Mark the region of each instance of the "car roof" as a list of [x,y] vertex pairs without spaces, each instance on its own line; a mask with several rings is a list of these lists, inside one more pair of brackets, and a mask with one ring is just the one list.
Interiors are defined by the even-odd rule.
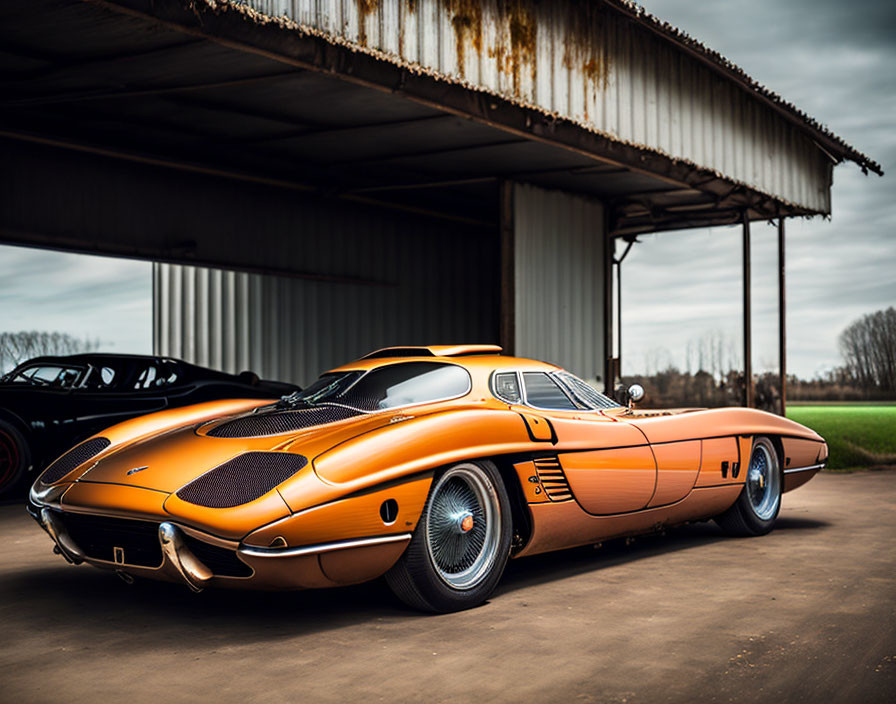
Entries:
[[172,361],[179,362],[179,360],[165,357],[159,357],[148,355],[101,353],[81,353],[70,355],[45,355],[32,358],[23,361],[19,365],[39,363],[44,364],[81,364],[122,361]]
[[403,355],[393,357],[387,356],[364,357],[353,362],[332,369],[327,373],[367,370],[393,364],[409,362],[430,362],[454,364],[466,368],[471,371],[498,370],[553,371],[560,369],[557,365],[532,359],[495,354],[469,354],[465,353],[461,355],[441,355],[429,354],[418,356]]

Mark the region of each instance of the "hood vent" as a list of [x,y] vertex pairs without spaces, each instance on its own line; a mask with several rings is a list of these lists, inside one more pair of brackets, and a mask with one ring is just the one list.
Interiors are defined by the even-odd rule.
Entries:
[[280,452],[247,452],[224,463],[200,476],[177,491],[176,496],[183,501],[208,508],[230,508],[250,502],[262,496],[295,474],[307,465],[307,459],[302,455]]
[[305,409],[264,413],[243,416],[217,426],[206,432],[208,436],[224,438],[236,438],[259,437],[278,435],[339,421],[360,415],[360,411],[340,406],[329,405]]
[[572,498],[571,490],[558,458],[555,456],[535,459],[533,460],[540,483],[543,487],[546,494],[551,501],[564,501]]
[[78,445],[61,456],[46,469],[41,478],[42,484],[52,484],[60,480],[73,470],[110,446],[110,441],[104,437],[97,437],[86,441]]

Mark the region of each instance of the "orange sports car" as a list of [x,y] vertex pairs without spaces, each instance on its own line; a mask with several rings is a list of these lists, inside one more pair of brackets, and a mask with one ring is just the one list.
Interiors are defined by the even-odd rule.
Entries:
[[569,372],[548,363],[499,355],[501,348],[489,345],[387,348],[324,374],[313,385],[273,403],[256,400],[215,401],[151,414],[116,425],[72,448],[44,471],[30,491],[29,509],[66,560],[117,571],[127,582],[139,577],[180,581],[197,591],[207,586],[287,589],[355,584],[384,575],[397,596],[413,607],[443,613],[483,603],[496,586],[508,559],[653,531],[690,521],[712,519],[734,535],[760,535],[772,530],[784,493],[808,481],[827,461],[827,445],[815,432],[787,419],[752,409],[648,411],[618,405]]

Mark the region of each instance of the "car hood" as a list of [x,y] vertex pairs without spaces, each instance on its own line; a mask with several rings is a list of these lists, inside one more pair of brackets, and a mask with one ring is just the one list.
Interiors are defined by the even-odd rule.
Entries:
[[[257,432],[259,419],[264,419],[268,413],[248,413],[208,423],[169,430],[123,446],[106,455],[80,477],[81,482],[116,484],[173,493],[206,472],[246,452],[274,452],[286,450],[304,455],[310,464],[313,458],[340,443],[366,432],[390,424],[397,413],[393,412],[357,415],[331,422],[269,435],[241,437],[217,436],[209,433],[220,427],[239,421],[252,423],[250,430]],[[276,415],[282,418],[283,412],[277,411]]]

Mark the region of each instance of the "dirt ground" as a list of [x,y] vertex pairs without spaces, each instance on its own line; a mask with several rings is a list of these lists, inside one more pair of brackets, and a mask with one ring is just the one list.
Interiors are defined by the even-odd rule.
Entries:
[[443,616],[424,616],[401,607],[381,582],[337,590],[275,594],[210,590],[196,596],[180,586],[146,582],[130,587],[114,576],[86,566],[71,567],[52,554],[50,541],[19,505],[0,506],[0,624],[0,700],[7,702],[252,702],[650,702],[896,702],[896,471],[822,475],[786,497],[776,531],[759,539],[728,539],[711,523],[688,526],[661,536],[514,561],[490,603],[471,611]]

